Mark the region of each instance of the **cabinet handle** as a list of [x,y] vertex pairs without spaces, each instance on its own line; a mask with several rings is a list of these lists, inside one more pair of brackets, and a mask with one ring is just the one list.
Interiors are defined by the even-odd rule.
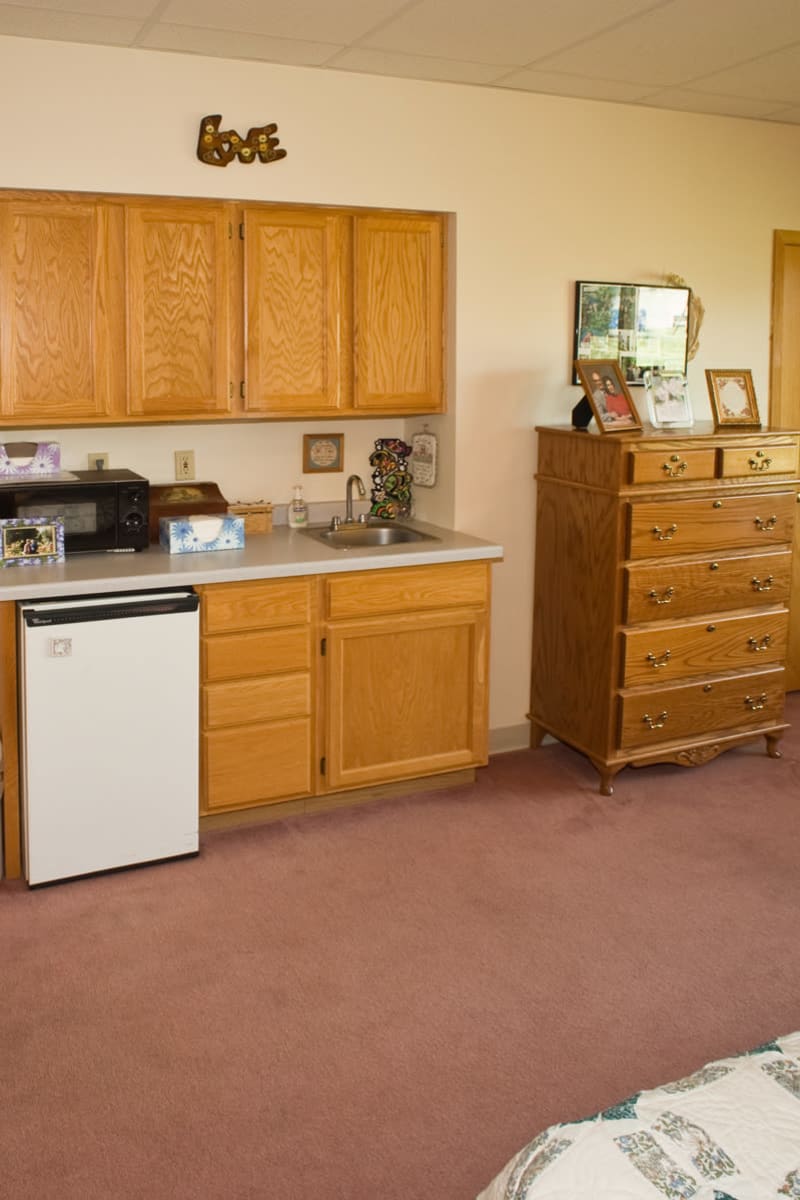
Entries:
[[652,588],[648,594],[648,598],[656,604],[658,605],[662,605],[670,603],[674,595],[674,588],[670,585],[660,594]]
[[772,464],[772,459],[769,457],[764,457],[764,451],[758,451],[756,458],[751,458],[747,461],[752,471],[760,471],[767,470]]
[[667,710],[660,712],[656,717],[652,717],[648,714],[644,714],[641,721],[646,724],[649,729],[653,730],[663,728],[668,717]]
[[758,530],[767,532],[775,529],[777,522],[777,515],[773,513],[765,522],[761,517],[757,517],[753,520],[755,525]]
[[653,527],[652,532],[657,541],[667,541],[672,540],[673,535],[677,532],[677,524],[673,524],[664,531],[658,526]]
[[750,637],[748,640],[748,646],[752,651],[757,652],[765,651],[769,647],[771,640],[771,635],[768,634],[763,636],[760,640],[754,637]]
[[762,582],[758,577],[754,577],[751,581],[751,585],[754,591],[759,592],[765,592],[770,590],[774,581],[773,576],[769,575]]
[[673,454],[670,461],[662,464],[662,469],[669,478],[677,477],[681,475],[687,470],[689,465],[687,461],[680,461],[679,456]]
[[711,571],[715,571],[719,570],[719,563],[715,561],[711,562],[709,568]]
[[764,708],[767,698],[767,694],[762,692],[758,697],[745,696],[744,701],[745,706],[752,712],[759,711]]
[[671,650],[667,650],[659,657],[652,652],[648,653],[645,660],[650,663],[656,670],[667,665],[671,657]]

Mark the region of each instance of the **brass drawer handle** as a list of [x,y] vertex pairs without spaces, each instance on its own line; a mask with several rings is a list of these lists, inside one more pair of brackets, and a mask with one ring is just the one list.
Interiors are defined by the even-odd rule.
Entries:
[[671,657],[671,650],[667,650],[659,657],[652,652],[648,653],[645,660],[650,663],[656,670],[667,665]]
[[668,477],[672,478],[680,476],[687,470],[689,465],[687,461],[681,461],[679,455],[672,455],[669,462],[662,463],[662,469]]
[[768,575],[762,582],[758,577],[754,577],[751,581],[751,585],[754,591],[759,592],[765,592],[771,590],[774,579],[772,575]]
[[758,530],[768,532],[775,529],[777,522],[777,515],[773,513],[765,522],[761,517],[757,517],[753,520],[755,525]]
[[765,651],[769,647],[771,640],[771,635],[768,634],[763,636],[760,640],[754,637],[750,637],[748,640],[748,646],[752,651],[757,652]]
[[663,728],[668,717],[668,713],[666,710],[659,713],[656,717],[652,717],[648,714],[644,714],[641,721],[646,724],[649,729],[653,730]]
[[767,698],[767,694],[763,692],[757,697],[752,697],[748,695],[744,699],[745,706],[752,712],[759,711],[764,708]]
[[764,453],[763,451],[757,451],[757,458],[751,458],[748,460],[748,464],[753,471],[761,471],[769,469],[772,464],[772,459],[769,457],[763,457]]
[[674,588],[670,585],[660,594],[652,588],[648,594],[648,598],[656,604],[661,605],[669,604],[674,596]]
[[652,532],[657,541],[667,541],[672,540],[673,535],[677,532],[677,524],[671,524],[665,532],[658,526],[653,527]]

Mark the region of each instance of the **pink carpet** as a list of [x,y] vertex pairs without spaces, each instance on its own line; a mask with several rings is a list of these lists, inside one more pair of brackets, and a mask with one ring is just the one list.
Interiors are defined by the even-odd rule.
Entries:
[[[522,1143],[552,1121],[574,1118],[800,1026],[800,732],[785,737],[783,760],[768,760],[761,741],[692,771],[668,766],[621,772],[612,798],[598,795],[596,774],[581,756],[559,745],[495,757],[473,786],[204,836],[201,857],[30,891],[20,883],[0,887],[2,978],[0,1040],[0,1196],[15,1200],[257,1200],[430,1200],[471,1200]],[[789,698],[789,717],[800,724],[800,695]]]

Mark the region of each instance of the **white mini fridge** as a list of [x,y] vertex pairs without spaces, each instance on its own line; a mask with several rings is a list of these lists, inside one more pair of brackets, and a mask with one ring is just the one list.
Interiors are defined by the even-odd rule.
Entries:
[[199,597],[190,589],[18,603],[21,696],[20,729],[25,878],[32,885],[198,852],[199,842]]

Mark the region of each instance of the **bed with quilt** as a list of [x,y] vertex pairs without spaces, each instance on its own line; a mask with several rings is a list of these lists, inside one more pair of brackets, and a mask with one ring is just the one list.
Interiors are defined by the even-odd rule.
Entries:
[[735,1057],[713,1061],[680,1081],[635,1094],[626,1100],[587,1119],[549,1127],[518,1153],[483,1191],[477,1200],[786,1200],[800,1200],[800,1035],[798,1031]]

